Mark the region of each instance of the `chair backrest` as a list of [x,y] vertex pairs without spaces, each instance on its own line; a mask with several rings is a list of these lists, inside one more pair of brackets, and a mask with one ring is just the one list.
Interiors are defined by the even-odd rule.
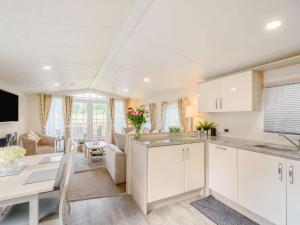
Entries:
[[65,205],[69,205],[65,203],[67,202],[67,197],[66,193],[68,188],[69,180],[71,175],[72,169],[73,155],[73,151],[71,150],[65,153],[65,162],[62,179],[60,183],[61,184],[60,191],[60,196],[59,215],[59,221],[60,225],[63,225],[63,210]]

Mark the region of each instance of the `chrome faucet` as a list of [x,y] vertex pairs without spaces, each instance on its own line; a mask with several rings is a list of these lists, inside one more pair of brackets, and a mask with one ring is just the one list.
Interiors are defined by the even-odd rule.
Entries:
[[287,140],[288,141],[295,146],[296,146],[297,150],[299,150],[300,152],[300,139],[298,140],[298,144],[295,143],[295,142],[285,135],[281,133],[278,135],[281,136]]

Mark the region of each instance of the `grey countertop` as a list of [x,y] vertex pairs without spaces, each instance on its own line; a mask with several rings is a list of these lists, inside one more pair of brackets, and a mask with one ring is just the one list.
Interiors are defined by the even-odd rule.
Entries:
[[195,137],[187,136],[188,137],[181,136],[170,138],[171,137],[157,138],[135,140],[136,143],[147,146],[148,148],[155,147],[186,144],[206,142],[229,147],[246,150],[264,154],[296,160],[300,161],[300,151],[295,150],[293,147],[287,146],[281,146],[287,150],[279,150],[262,147],[258,147],[254,145],[267,144],[260,141],[256,141],[236,138],[224,137],[212,137],[204,138],[202,137],[199,139]]

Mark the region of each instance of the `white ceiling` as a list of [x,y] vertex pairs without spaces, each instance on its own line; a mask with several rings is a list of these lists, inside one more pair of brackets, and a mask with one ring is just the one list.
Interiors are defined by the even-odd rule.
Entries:
[[[42,0],[0,0],[0,79],[11,84],[18,86],[21,90],[30,92],[47,91],[90,87],[117,94],[135,97],[147,97],[176,91],[190,87],[204,79],[292,55],[300,53],[300,0],[294,0],[229,0],[225,1],[215,0],[112,0]],[[264,26],[274,19],[283,21],[279,30],[267,31]],[[43,71],[42,66],[48,64],[54,68],[50,71]],[[143,77],[149,77],[151,81],[144,84]],[[54,88],[53,82],[62,83],[60,87]],[[124,87],[128,89],[128,93],[123,92]],[[68,85],[74,81],[75,87]],[[142,7],[134,6],[144,3]]]
[[[0,0],[0,80],[21,90],[27,92],[53,91],[58,90],[87,88],[93,80],[99,69],[123,23],[128,15],[135,0],[39,0]],[[41,68],[45,65],[50,65],[53,70],[45,71]],[[54,87],[54,82],[60,83],[60,87]],[[76,86],[69,86],[73,82]]]

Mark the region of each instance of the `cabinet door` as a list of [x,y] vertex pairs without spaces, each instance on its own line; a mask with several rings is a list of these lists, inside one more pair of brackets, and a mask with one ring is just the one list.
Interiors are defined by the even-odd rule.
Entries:
[[198,85],[198,111],[201,112],[218,112],[219,110],[219,80],[213,80]]
[[238,203],[253,212],[277,225],[282,225],[286,224],[286,160],[281,158],[243,150],[238,150]]
[[185,146],[185,153],[186,157],[185,166],[185,190],[186,192],[202,188],[204,187],[204,176],[205,164],[204,143],[196,143],[194,144],[189,144]]
[[252,71],[248,71],[240,74],[225,77],[220,79],[220,105],[221,111],[225,112],[232,111],[252,111],[252,89],[253,85],[252,78]]
[[150,148],[148,156],[148,202],[151,202],[184,193],[184,145],[174,145],[173,146],[169,146]]
[[211,144],[209,144],[209,187],[213,190],[231,200],[237,202],[237,150],[233,148],[222,146]]
[[300,161],[287,160],[287,174],[288,172],[287,185],[287,225],[299,225],[300,223]]

